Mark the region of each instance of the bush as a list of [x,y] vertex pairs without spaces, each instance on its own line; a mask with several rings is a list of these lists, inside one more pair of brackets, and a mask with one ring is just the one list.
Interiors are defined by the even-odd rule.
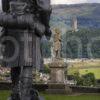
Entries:
[[79,76],[79,73],[75,73],[74,76],[74,80],[75,80],[77,84],[75,85],[82,86],[94,86],[96,84],[96,80],[94,74],[93,73],[89,73],[82,76]]
[[46,74],[49,74],[51,71],[48,65],[49,64],[45,64],[44,66],[44,70],[42,71]]
[[80,86],[81,85],[82,87],[83,83],[83,79],[79,76],[79,73],[74,73],[74,80],[76,81],[76,85]]
[[96,84],[96,80],[94,74],[93,73],[89,73],[87,74],[82,76],[83,80],[83,86],[94,86]]

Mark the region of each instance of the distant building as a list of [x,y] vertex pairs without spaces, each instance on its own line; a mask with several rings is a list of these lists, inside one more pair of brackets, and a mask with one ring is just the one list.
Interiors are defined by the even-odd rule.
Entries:
[[78,17],[74,16],[72,18],[72,29],[74,32],[78,31],[78,23],[77,18]]
[[[72,31],[74,32],[78,31],[78,30],[83,28],[88,29],[100,29],[100,19],[99,18],[95,18],[82,16],[76,16],[78,17],[74,16],[68,19],[66,24],[68,24],[71,28]],[[70,24],[67,23],[70,22]],[[69,29],[69,30],[70,30],[71,29]]]

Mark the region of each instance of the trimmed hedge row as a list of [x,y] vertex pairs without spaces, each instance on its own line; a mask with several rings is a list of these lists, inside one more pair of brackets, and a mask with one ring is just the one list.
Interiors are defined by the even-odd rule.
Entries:
[[[46,84],[33,84],[35,85],[31,86],[39,91],[46,91],[44,90],[48,89],[48,85]],[[12,86],[11,83],[3,82],[1,82],[0,85],[0,90],[11,90]]]
[[73,92],[82,93],[100,93],[100,87],[91,87],[79,86],[69,86],[71,87]]
[[[100,87],[89,87],[75,86],[70,86],[70,87],[74,93],[100,93]],[[49,86],[47,85],[49,84],[34,84],[33,87],[39,91],[41,92],[42,91],[46,91],[46,88],[47,90]],[[12,87],[11,83],[1,82],[0,85],[0,90],[11,90],[11,85]],[[54,84],[54,86],[58,87],[57,86],[57,85]],[[63,84],[62,83],[62,85],[63,85]]]

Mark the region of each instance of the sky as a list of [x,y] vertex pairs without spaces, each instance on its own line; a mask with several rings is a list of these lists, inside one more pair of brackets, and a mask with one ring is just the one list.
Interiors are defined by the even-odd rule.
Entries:
[[51,0],[51,3],[54,4],[71,4],[84,3],[100,3],[100,0]]
[[[100,0],[51,0],[51,4],[71,4],[84,3],[100,3]],[[0,1],[0,10],[1,8],[1,0]]]

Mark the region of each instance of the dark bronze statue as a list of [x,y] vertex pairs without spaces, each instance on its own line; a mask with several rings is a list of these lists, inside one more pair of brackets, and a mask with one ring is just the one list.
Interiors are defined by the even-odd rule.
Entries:
[[0,37],[0,42],[2,45],[0,52],[2,52],[2,57],[0,57],[0,61],[2,66],[5,67],[11,67],[11,76],[13,89],[12,90],[11,100],[39,100],[38,92],[32,88],[32,69],[37,67],[36,64],[38,62],[37,59],[37,53],[41,52],[40,47],[39,49],[40,41],[41,38],[44,34],[48,40],[51,36],[51,33],[49,23],[51,11],[50,0],[2,0],[2,6],[3,12],[0,13],[0,26],[4,28],[2,30],[2,34]]

